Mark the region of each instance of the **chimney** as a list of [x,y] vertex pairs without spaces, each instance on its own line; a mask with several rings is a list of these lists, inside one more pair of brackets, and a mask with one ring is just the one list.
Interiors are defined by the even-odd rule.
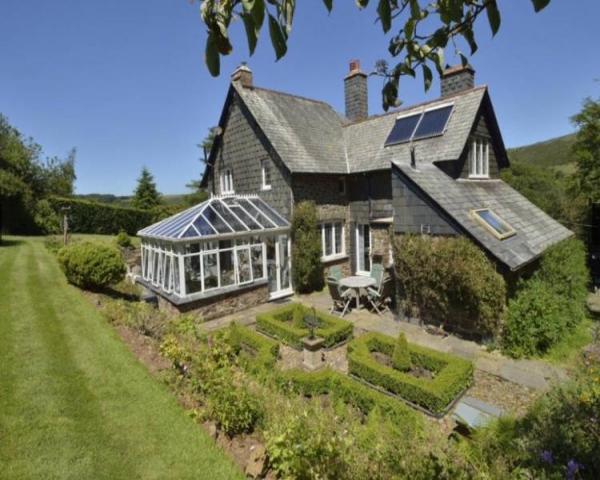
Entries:
[[232,73],[231,78],[231,82],[239,82],[242,86],[247,88],[252,87],[253,83],[253,76],[252,72],[245,62],[242,62],[240,66]]
[[345,113],[347,118],[352,121],[362,120],[368,117],[368,100],[367,75],[360,70],[360,60],[352,60],[349,65],[349,73],[344,80],[345,104]]
[[460,65],[448,68],[443,72],[441,80],[441,97],[445,97],[454,94],[454,93],[474,88],[475,72],[473,68],[469,65],[464,66]]

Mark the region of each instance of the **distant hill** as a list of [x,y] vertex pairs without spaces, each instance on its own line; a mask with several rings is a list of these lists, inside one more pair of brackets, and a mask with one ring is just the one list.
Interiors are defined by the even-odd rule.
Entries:
[[536,165],[537,166],[555,168],[564,171],[572,171],[574,167],[575,161],[572,151],[572,147],[575,141],[575,134],[569,134],[567,135],[528,145],[515,148],[508,149],[508,153],[510,161]]

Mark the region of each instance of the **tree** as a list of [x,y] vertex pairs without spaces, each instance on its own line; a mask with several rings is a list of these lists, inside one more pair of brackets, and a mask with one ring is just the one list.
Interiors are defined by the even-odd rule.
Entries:
[[573,116],[571,120],[579,129],[576,136],[576,141],[573,147],[576,159],[577,169],[574,176],[577,190],[587,202],[600,202],[600,99],[594,100],[587,98],[584,101],[582,110],[577,114]]
[[[472,56],[478,49],[474,28],[475,23],[485,12],[493,36],[497,33],[501,24],[501,16],[497,0],[377,0],[377,19],[386,35],[391,30],[393,24],[400,26],[398,33],[390,39],[388,50],[392,57],[401,59],[390,69],[385,61],[378,62],[376,73],[386,78],[382,93],[384,109],[397,105],[399,82],[402,76],[416,77],[418,68],[422,73],[425,91],[432,83],[432,66],[441,75],[444,68],[445,49],[450,42],[465,66],[469,60],[460,49],[461,39]],[[241,18],[245,28],[250,55],[254,53],[263,24],[267,18],[270,38],[277,61],[286,54],[288,37],[291,31],[297,0],[202,0],[200,9],[202,18],[208,30],[205,52],[205,61],[212,76],[218,76],[220,72],[220,56],[231,54],[233,47],[229,35],[230,22],[235,18]],[[539,12],[549,4],[551,0],[530,0],[535,11]],[[365,9],[369,4],[369,0],[355,0],[358,9]],[[333,6],[333,0],[323,0],[324,7],[331,13]]]
[[291,233],[292,239],[292,265],[293,285],[299,293],[308,293],[322,289],[324,285],[324,275],[322,262],[321,239],[318,228],[316,207],[313,202],[301,202],[295,206],[292,221]]
[[[191,181],[185,186],[193,192],[189,194],[185,198],[187,205],[195,205],[202,202],[209,196],[201,184],[201,179]],[[217,134],[217,127],[211,127],[202,142],[203,143],[197,145],[203,151],[203,156],[200,160],[204,165],[205,169],[208,162],[208,158]]]
[[156,207],[161,204],[161,200],[159,192],[157,190],[153,175],[149,171],[146,167],[143,167],[134,194],[132,201],[132,204],[135,208],[148,210]]

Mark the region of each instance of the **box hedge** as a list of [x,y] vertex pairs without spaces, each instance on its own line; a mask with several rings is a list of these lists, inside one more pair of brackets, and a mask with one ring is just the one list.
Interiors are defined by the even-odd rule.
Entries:
[[[296,302],[268,312],[256,316],[257,330],[276,338],[294,348],[298,349],[302,349],[302,338],[307,337],[310,332],[308,326],[302,327],[298,325],[298,320],[294,321],[294,313],[298,310],[302,311],[305,317],[313,315],[312,310]],[[353,326],[351,323],[329,314],[320,311],[316,311],[317,319],[319,323],[319,327],[315,329],[315,335],[324,339],[324,347],[329,348],[351,338],[353,330]]]
[[408,372],[402,372],[378,362],[371,353],[378,352],[392,357],[396,342],[394,338],[373,332],[364,335],[352,341],[348,347],[348,359],[349,373],[375,386],[397,395],[407,401],[417,405],[436,415],[443,413],[455,399],[460,394],[471,384],[473,376],[473,367],[472,363],[457,357],[412,344],[408,344],[412,364],[427,369],[433,373],[433,378],[419,378]]
[[229,341],[237,355],[243,354],[248,361],[248,365],[254,368],[260,368],[273,369],[279,353],[279,343],[257,332],[245,327],[232,323],[229,329]]

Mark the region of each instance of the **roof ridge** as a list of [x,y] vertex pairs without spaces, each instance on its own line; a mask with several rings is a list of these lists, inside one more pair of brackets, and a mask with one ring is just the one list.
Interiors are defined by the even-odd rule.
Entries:
[[[273,93],[290,97],[311,102],[325,105],[332,109],[335,113],[335,111],[331,105],[325,101],[310,98],[294,94],[277,90],[262,87],[253,86],[249,87],[243,87],[244,89],[253,90],[258,90]],[[337,111],[336,114],[337,116]]]
[[486,90],[488,86],[484,84],[470,89],[461,91],[445,97],[439,97],[435,99],[421,102],[407,106],[403,108],[399,108],[392,111],[374,115],[367,117],[367,118],[343,124],[343,128],[367,122],[371,120],[375,120],[390,115],[402,113],[412,109],[425,106],[433,103],[447,101],[456,98],[481,90]]

